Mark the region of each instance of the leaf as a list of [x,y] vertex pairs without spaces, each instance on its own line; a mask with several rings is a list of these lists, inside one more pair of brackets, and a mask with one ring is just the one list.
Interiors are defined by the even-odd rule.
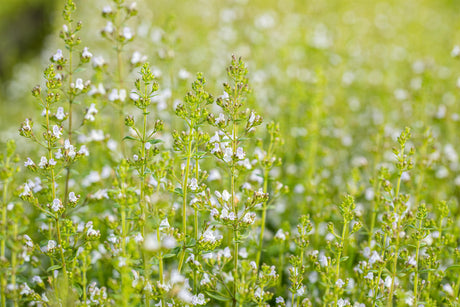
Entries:
[[340,262],[344,262],[349,259],[349,256],[344,256],[346,257],[342,257],[340,260]]
[[47,269],[47,273],[48,272],[60,269],[62,266],[63,265],[54,265],[50,267]]
[[139,140],[131,136],[126,136],[121,140],[123,141],[127,139],[130,140],[139,141]]
[[151,139],[147,141],[151,144],[157,144],[162,142],[162,140],[158,139]]
[[165,254],[163,257],[163,259],[171,258],[176,256],[176,254],[170,253],[169,254]]
[[177,195],[183,196],[183,193],[181,188],[175,188],[174,191],[174,193],[179,194]]
[[215,299],[219,301],[228,301],[232,298],[224,296],[223,295],[219,293],[215,294],[211,293],[212,292],[205,291],[208,296]]
[[455,264],[457,265],[452,265],[446,268],[449,269],[456,269],[460,268],[460,264]]

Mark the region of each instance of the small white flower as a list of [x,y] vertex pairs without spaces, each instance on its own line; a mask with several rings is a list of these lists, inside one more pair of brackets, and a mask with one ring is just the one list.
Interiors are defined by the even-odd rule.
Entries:
[[229,162],[231,161],[233,156],[233,152],[231,147],[226,147],[224,153],[223,160],[228,163]]
[[98,57],[93,57],[92,59],[92,63],[93,67],[102,67],[105,63],[105,61],[103,57],[101,56],[96,56]]
[[245,158],[245,154],[243,148],[239,147],[237,149],[236,156],[239,160],[243,160]]
[[24,166],[26,167],[30,166],[34,166],[36,164],[31,160],[32,159],[28,157],[26,161],[24,162]]
[[143,240],[142,234],[138,232],[134,237],[134,241],[137,243],[139,243],[143,242],[144,238]]
[[76,89],[83,90],[84,88],[83,80],[80,78],[78,78],[75,83],[75,87]]
[[78,197],[75,194],[75,192],[70,192],[68,197],[69,201],[69,202],[74,203],[78,201]]
[[147,142],[147,144],[146,142],[144,146],[146,150],[150,150],[152,145],[150,142]]
[[254,122],[256,117],[254,113],[255,112],[251,112],[249,120],[249,124],[252,125]]
[[452,287],[448,282],[446,285],[445,283],[442,287],[444,292],[445,292],[451,296],[454,296],[454,291]]
[[60,49],[58,49],[56,53],[56,55],[55,53],[52,57],[54,62],[55,61],[56,62],[63,59],[63,57],[62,50]]
[[231,197],[231,194],[226,190],[224,190],[222,194],[222,199],[225,201],[229,201]]
[[102,12],[106,14],[110,14],[112,12],[112,8],[108,5],[106,5],[105,7],[104,5]]
[[47,157],[42,156],[40,160],[40,162],[38,166],[41,168],[47,167],[46,166],[48,163],[47,159],[45,158]]
[[62,31],[65,33],[69,32],[68,26],[64,24],[62,27]]
[[109,20],[103,30],[104,32],[111,33],[114,31],[114,27],[112,22],[110,21]]
[[455,45],[451,52],[451,56],[454,57],[458,57],[460,54],[460,46],[456,45],[456,47]]
[[92,58],[92,56],[93,56],[91,52],[89,52],[88,47],[84,47],[83,51],[82,52],[82,57],[85,58]]
[[205,299],[204,294],[201,293],[197,295],[193,295],[192,300],[192,305],[204,305],[206,304],[206,300]]
[[59,139],[62,134],[61,129],[62,128],[56,125],[54,125],[52,129],[53,129],[53,136],[58,139]]
[[366,276],[363,277],[366,279],[372,280],[374,277],[373,272],[369,272]]
[[335,284],[338,288],[342,288],[345,284],[345,283],[342,279],[338,279]]
[[130,60],[133,65],[144,62],[147,60],[147,57],[142,55],[140,52],[136,51],[135,51],[132,56]]
[[176,239],[174,237],[170,236],[167,236],[163,239],[162,246],[167,249],[171,249],[175,247],[176,247],[177,243]]
[[51,208],[54,212],[57,212],[61,210],[62,208],[63,210],[62,201],[61,203],[60,199],[54,199]]
[[28,283],[24,283],[21,288],[20,295],[25,295],[25,296],[29,295],[33,293],[33,290],[31,289],[30,288],[27,284]]
[[283,230],[281,229],[280,229],[276,232],[275,237],[275,238],[280,240],[284,241],[286,240],[286,236]]
[[160,223],[160,228],[170,228],[170,226],[169,222],[167,218],[163,219]]
[[94,103],[93,102],[87,110],[84,118],[87,120],[92,121],[96,120],[94,116],[98,113],[98,110],[96,108]]
[[322,267],[324,267],[328,266],[328,261],[327,257],[323,254],[322,253],[319,257],[319,262]]
[[178,73],[179,80],[180,79],[184,80],[190,78],[191,76],[190,72],[189,72],[186,70],[182,68],[181,68]]
[[62,107],[58,107],[58,108],[55,115],[56,119],[60,120],[61,122],[65,117],[64,108]]
[[86,146],[87,145],[82,145],[79,151],[78,152],[79,156],[80,155],[88,156],[89,154],[89,152]]
[[193,191],[197,190],[199,188],[197,179],[196,178],[192,178],[190,184],[190,189]]
[[123,34],[122,34],[125,39],[128,40],[132,39],[133,35],[133,34],[130,28],[128,27],[124,27],[123,30]]
[[277,297],[275,302],[278,304],[286,303],[285,302],[285,301],[283,297],[279,296],[280,297]]
[[225,123],[226,119],[225,120],[225,115],[222,113],[220,113],[218,117],[217,119],[216,117],[215,123],[217,124],[221,123]]

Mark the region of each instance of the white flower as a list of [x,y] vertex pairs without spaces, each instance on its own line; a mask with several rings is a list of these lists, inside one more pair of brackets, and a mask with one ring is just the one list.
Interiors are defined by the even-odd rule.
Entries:
[[99,83],[97,87],[97,88],[93,85],[92,84],[90,91],[89,89],[88,95],[91,96],[98,94],[105,95],[106,93],[105,89],[102,83]]
[[214,243],[219,240],[223,238],[221,237],[223,236],[219,235],[216,236],[212,230],[208,229],[201,235],[201,236],[200,240],[209,243]]
[[61,210],[62,208],[63,210],[62,201],[61,203],[60,199],[54,199],[51,208],[54,212],[57,212]]
[[76,89],[83,90],[84,88],[83,80],[80,78],[78,78],[75,83],[75,87]]
[[199,188],[198,183],[196,178],[192,178],[190,184],[190,189],[193,191],[197,190]]
[[222,199],[225,201],[229,201],[231,197],[231,194],[226,190],[224,190],[222,194]]
[[340,298],[337,302],[337,306],[342,307],[349,305],[349,304],[348,300],[345,300],[341,298],[341,300]]
[[259,287],[258,286],[254,292],[254,296],[259,299],[263,299],[262,298],[264,294],[264,291]]
[[54,62],[55,61],[56,62],[63,59],[63,57],[62,50],[60,49],[58,49],[56,53],[56,55],[55,53],[52,57]]
[[256,265],[255,261],[251,261],[250,264],[250,265],[253,270],[257,270],[257,263]]
[[30,288],[27,284],[28,283],[24,283],[21,288],[20,295],[25,295],[25,296],[29,295],[33,293],[33,290],[31,289]]
[[171,249],[175,247],[177,242],[175,238],[171,236],[166,236],[163,240],[162,244],[164,248],[169,249]]
[[163,219],[160,223],[160,228],[169,228],[170,226],[169,222],[167,218]]
[[284,241],[286,240],[286,236],[283,230],[281,229],[280,229],[276,232],[275,237],[275,238],[280,240]]
[[56,165],[56,161],[52,158],[48,161],[48,164],[52,166]]
[[82,145],[79,151],[78,152],[79,155],[83,155],[88,156],[89,154],[89,152],[86,146],[87,145]]
[[110,21],[109,20],[103,30],[104,32],[111,33],[114,31],[113,23]]
[[184,80],[190,78],[191,76],[190,72],[189,72],[186,70],[182,68],[181,68],[178,73],[179,80],[180,79]]
[[283,297],[279,296],[280,297],[277,297],[275,302],[278,304],[286,303],[285,302],[285,301]]
[[134,241],[137,243],[143,242],[144,238],[143,240],[142,234],[138,232],[134,237]]
[[78,197],[75,194],[75,192],[70,192],[68,197],[69,201],[69,202],[74,203],[78,201]]
[[206,273],[203,274],[203,278],[200,282],[200,286],[201,284],[202,286],[210,283],[211,281],[208,274]]
[[328,265],[328,261],[327,257],[323,254],[322,253],[319,257],[319,262],[322,267],[326,267]]
[[92,56],[93,56],[91,52],[89,52],[88,47],[84,47],[83,51],[82,52],[82,57],[85,58],[92,58]]
[[245,214],[242,220],[243,222],[247,224],[251,224],[254,223],[254,222],[256,215],[254,212],[249,212]]
[[105,61],[103,57],[101,56],[96,56],[98,57],[93,57],[92,59],[92,63],[93,67],[102,67],[105,63]]
[[369,272],[366,276],[363,277],[366,279],[372,280],[374,277],[373,272]]
[[369,264],[372,265],[376,262],[381,260],[381,259],[379,255],[376,251],[373,251],[373,252],[369,260]]
[[251,112],[249,120],[249,124],[251,125],[253,124],[256,117],[254,113],[255,112]]
[[345,283],[342,279],[338,279],[335,284],[338,288],[342,288],[345,284]]
[[64,108],[62,107],[58,107],[58,108],[55,115],[56,119],[60,120],[61,122],[65,117]]
[[112,8],[108,5],[106,5],[105,7],[104,5],[102,12],[106,14],[108,14],[112,12]]
[[244,247],[240,249],[238,254],[240,254],[238,255],[242,258],[246,258],[248,257],[248,253],[245,247]]
[[46,252],[50,252],[54,250],[57,246],[57,245],[56,241],[52,240],[49,240],[46,246],[42,248],[42,251]]
[[62,27],[63,32],[66,33],[69,31],[68,26],[64,24]]
[[201,293],[197,295],[193,295],[191,303],[193,304],[191,305],[204,305],[206,304],[206,300],[205,299],[204,294]]
[[46,166],[48,163],[47,159],[45,158],[47,157],[42,156],[40,160],[40,162],[38,166],[41,168],[47,167]]
[[304,294],[305,290],[304,286],[300,287],[297,291],[297,295],[299,296],[302,296]]
[[448,282],[446,285],[445,283],[442,287],[444,292],[445,292],[451,296],[454,296],[454,291],[452,287]]
[[135,51],[132,56],[130,60],[133,65],[144,62],[147,60],[147,57],[142,55],[140,52],[136,51]]
[[221,149],[219,144],[218,143],[214,143],[214,147],[211,151],[212,154],[221,152]]
[[52,129],[53,129],[53,136],[58,139],[59,139],[62,134],[61,129],[62,128],[56,125],[54,125]]
[[243,148],[239,147],[237,149],[236,156],[238,159],[243,160],[245,158],[245,154],[243,150]]
[[94,116],[98,113],[98,110],[96,108],[94,103],[92,103],[89,108],[88,108],[84,118],[87,120],[92,121],[96,120]]
[[460,55],[460,46],[456,45],[451,52],[451,56],[454,57],[456,57]]
[[385,287],[390,288],[392,284],[392,278],[389,276],[387,276],[384,282],[385,286]]
[[128,40],[132,39],[133,35],[133,33],[132,33],[130,28],[128,27],[124,27],[123,30],[123,34],[122,34],[124,38]]
[[226,147],[224,153],[223,160],[228,163],[229,162],[232,160],[233,152],[231,147]]
[[34,166],[36,164],[31,160],[32,159],[28,157],[26,161],[24,162],[24,166],[26,167],[30,166]]
[[216,117],[215,123],[217,124],[221,123],[225,123],[225,115],[222,113],[220,113],[218,117],[217,119]]

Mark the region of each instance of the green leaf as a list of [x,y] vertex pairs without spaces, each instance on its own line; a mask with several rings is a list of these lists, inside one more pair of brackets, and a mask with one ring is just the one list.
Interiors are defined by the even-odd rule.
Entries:
[[340,260],[340,262],[344,262],[349,259],[349,256],[344,256],[346,257],[342,257]]
[[130,140],[139,141],[139,140],[131,136],[126,136],[122,139],[123,141],[127,139]]
[[165,254],[163,257],[163,259],[171,258],[176,256],[176,254],[170,253],[169,254]]
[[455,264],[457,265],[452,265],[446,268],[449,269],[456,269],[460,268],[460,264]]
[[220,293],[214,294],[210,292],[206,291],[205,291],[208,296],[215,299],[219,301],[227,301],[231,300],[231,298],[223,295]]
[[47,271],[48,272],[60,269],[62,266],[62,265],[57,264],[59,265],[54,265],[48,268]]
[[151,139],[147,141],[151,144],[157,144],[162,142],[162,140],[158,139]]

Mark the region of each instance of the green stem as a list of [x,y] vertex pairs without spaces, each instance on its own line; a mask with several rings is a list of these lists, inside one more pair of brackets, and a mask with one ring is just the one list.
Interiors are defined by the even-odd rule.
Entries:
[[[18,307],[18,301],[19,299],[17,289],[16,281],[17,263],[17,249],[16,245],[12,247],[11,256],[11,283],[14,290],[13,297],[13,299],[14,307]],[[16,241],[18,231],[18,227],[17,223],[13,223],[13,239]]]
[[[267,202],[266,201],[262,204],[263,208],[261,222],[261,230],[259,239],[258,252],[257,250],[256,263],[257,269],[259,270],[261,254],[262,252],[264,233],[266,221]],[[264,172],[264,180],[263,193],[267,193],[268,189],[268,185],[269,169],[265,167]]]
[[[342,232],[341,243],[342,247],[339,249],[337,260],[336,271],[336,280],[335,278],[336,284],[340,277],[340,267],[342,252],[342,250],[345,250],[346,236],[347,238],[348,228],[348,221],[344,221],[344,224]],[[336,286],[335,295],[335,301],[334,306],[337,306],[339,291],[337,287]]]
[[[235,175],[235,166],[232,160],[231,171],[231,199],[234,215],[235,213],[236,221],[233,227],[233,233],[234,253],[233,257],[234,261],[234,277],[233,300],[233,306],[236,306],[237,302],[237,295],[236,297],[238,286],[238,252],[239,246],[238,242],[239,238],[239,231],[237,223],[238,223],[238,205],[236,200]],[[233,127],[232,128],[232,152],[235,153],[237,149],[237,126],[235,121],[233,117],[232,123]]]
[[182,227],[183,227],[182,231],[184,236],[183,247],[180,258],[178,269],[179,273],[180,273],[184,262],[186,250],[187,226],[187,213],[186,215],[187,207],[187,203],[188,183],[190,164],[192,153],[192,143],[193,131],[194,130],[190,129],[190,137],[188,141],[187,154],[187,160],[182,185],[183,194],[182,213]]
[[[415,259],[416,263],[416,267],[414,279],[414,306],[417,307],[418,293],[418,281],[419,273],[418,264],[420,245],[420,239],[418,239],[417,242],[416,251],[416,255]],[[423,222],[424,221],[420,220],[418,229],[418,233],[421,234],[421,231]]]
[[[6,252],[5,254],[6,249],[7,227],[7,203],[6,205],[7,199],[8,186],[9,182],[7,178],[4,184],[3,189],[2,212],[2,231],[1,250],[0,259],[3,261],[6,257]],[[1,297],[2,307],[6,307],[6,296],[5,292],[7,284],[7,275],[1,273],[1,279],[0,283],[1,289]],[[9,164],[9,157],[6,160],[6,168]]]

